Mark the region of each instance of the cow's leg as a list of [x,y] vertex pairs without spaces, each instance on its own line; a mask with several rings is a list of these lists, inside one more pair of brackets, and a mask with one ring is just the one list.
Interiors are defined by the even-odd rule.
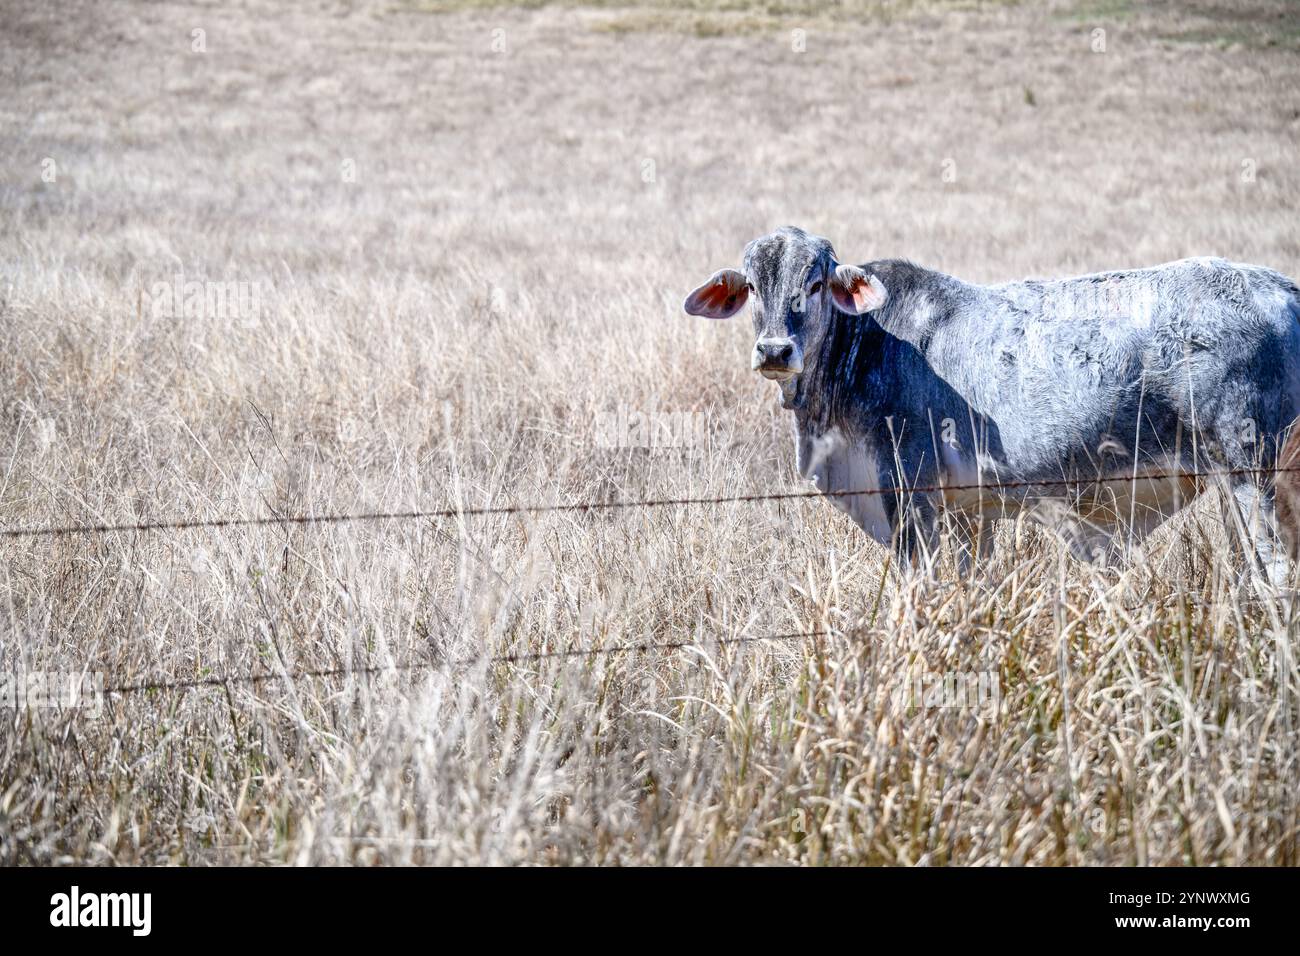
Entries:
[[1231,495],[1240,523],[1239,531],[1245,536],[1244,545],[1256,582],[1275,588],[1285,586],[1289,575],[1290,565],[1285,546],[1279,537],[1272,490],[1255,481],[1251,476],[1234,476],[1230,487]]
[[977,511],[966,512],[955,508],[943,512],[942,522],[951,531],[948,537],[954,552],[954,557],[958,572],[964,577],[969,576],[987,563],[993,552],[994,535],[991,518]]
[[[1182,477],[1172,480],[1153,480],[1144,478],[1134,483],[1131,489],[1132,498],[1117,501],[1117,544],[1129,564],[1150,564],[1152,556],[1147,547],[1147,540],[1156,529],[1191,505],[1204,488],[1195,479]],[[1175,463],[1156,465],[1161,472],[1174,473],[1178,470]]]
[[936,505],[929,496],[922,494],[912,494],[901,503],[894,538],[895,554],[900,568],[920,569],[929,574],[933,574],[939,537]]
[[1171,517],[1175,512],[1163,513],[1155,509],[1143,509],[1129,520],[1125,520],[1119,526],[1119,532],[1122,539],[1122,543],[1130,553],[1139,553],[1144,543],[1154,530]]

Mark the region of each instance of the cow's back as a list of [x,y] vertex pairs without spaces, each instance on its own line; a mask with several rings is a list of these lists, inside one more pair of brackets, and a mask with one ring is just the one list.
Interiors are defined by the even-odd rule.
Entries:
[[[933,334],[927,356],[937,373],[967,397],[973,408],[998,423],[1008,467],[1024,473],[1060,472],[1066,457],[1110,443],[1136,444],[1140,457],[1154,458],[1176,422],[1246,422],[1263,433],[1278,433],[1299,410],[1296,369],[1300,368],[1300,297],[1292,280],[1267,268],[1199,257],[1139,270],[1111,271],[1067,279],[969,287],[961,309]],[[1152,444],[1149,451],[1142,437],[1144,427]]]

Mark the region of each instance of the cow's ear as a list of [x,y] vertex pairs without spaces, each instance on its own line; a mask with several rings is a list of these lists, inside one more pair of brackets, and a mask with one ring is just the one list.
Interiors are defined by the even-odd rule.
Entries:
[[836,267],[830,283],[833,300],[838,308],[850,314],[861,314],[879,309],[888,300],[888,293],[880,279],[873,274],[869,274],[856,266],[841,264]]
[[744,274],[734,269],[724,269],[714,274],[706,283],[695,290],[684,300],[683,307],[688,314],[714,319],[728,319],[742,308],[747,300],[750,287]]

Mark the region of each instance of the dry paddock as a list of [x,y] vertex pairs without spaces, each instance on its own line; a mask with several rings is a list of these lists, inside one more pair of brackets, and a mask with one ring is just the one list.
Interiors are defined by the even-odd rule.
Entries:
[[[4,528],[637,498],[712,497],[795,490],[787,421],[747,364],[749,326],[681,316],[680,297],[757,234],[790,221],[830,237],[849,261],[899,255],[976,281],[1059,275],[1214,253],[1299,274],[1300,46],[1293,9],[1282,3],[843,3],[634,3],[628,7],[381,3],[2,2],[0,8],[0,523]],[[1207,506],[1167,531],[1160,548],[1108,567],[1082,566],[1032,528],[1010,529],[982,574],[897,582],[862,536],[823,501],[791,501],[650,509],[0,538],[0,653],[6,674],[99,675],[107,686],[156,684],[67,707],[0,704],[0,862],[351,863],[1295,863],[1300,848],[1297,627],[1283,603],[1243,604],[1218,512]],[[188,309],[163,290],[188,283],[206,293]],[[665,426],[648,440],[637,415]],[[945,682],[971,694],[930,697]]]

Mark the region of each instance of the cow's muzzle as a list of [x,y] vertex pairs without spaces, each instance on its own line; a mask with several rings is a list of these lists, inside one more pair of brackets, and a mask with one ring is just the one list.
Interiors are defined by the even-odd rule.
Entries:
[[756,342],[752,358],[752,367],[766,378],[781,381],[788,379],[802,372],[803,366],[801,350],[791,338],[763,338]]

